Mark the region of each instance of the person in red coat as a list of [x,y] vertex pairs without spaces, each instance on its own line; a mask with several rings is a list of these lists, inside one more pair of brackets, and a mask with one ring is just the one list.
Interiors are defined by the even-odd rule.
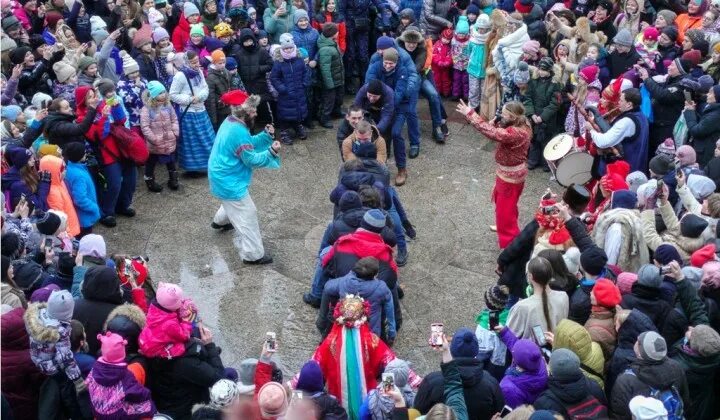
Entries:
[[337,9],[336,0],[322,0],[322,10],[315,13],[312,25],[317,31],[322,32],[322,28],[325,23],[335,23],[337,26],[339,36],[337,42],[341,53],[345,53],[346,47],[346,26],[344,17]]
[[[179,16],[178,24],[173,31],[171,39],[175,52],[181,52],[185,51],[186,46],[190,38],[190,28],[192,24],[199,23],[201,18],[199,9],[197,7],[194,3],[188,1],[183,4],[183,13]],[[211,35],[205,25],[203,25],[203,29],[206,35]]]
[[452,60],[450,44],[453,37],[453,32],[451,28],[447,28],[442,31],[440,38],[435,41],[432,50],[432,62],[431,66],[438,92],[444,97],[449,97],[452,89]]
[[508,102],[503,106],[501,120],[496,119],[491,122],[484,121],[477,113],[461,100],[456,109],[460,113],[479,131],[489,139],[497,143],[497,148],[495,154],[496,166],[496,180],[492,194],[492,198],[496,206],[495,212],[496,226],[491,228],[497,231],[499,247],[503,250],[520,232],[518,224],[518,202],[524,187],[524,183],[528,172],[527,163],[528,150],[532,136],[532,129],[525,115],[524,106],[518,102]]
[[2,315],[0,319],[0,371],[2,395],[6,398],[12,411],[12,418],[17,419],[38,419],[38,398],[41,386],[46,377],[36,366],[31,359],[30,355],[29,340],[23,318],[25,310],[21,306]]

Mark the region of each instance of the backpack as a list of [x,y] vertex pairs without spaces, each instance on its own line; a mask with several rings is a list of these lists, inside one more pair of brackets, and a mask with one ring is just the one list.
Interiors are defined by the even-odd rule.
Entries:
[[567,418],[572,420],[589,419],[602,419],[609,418],[607,407],[601,403],[598,399],[591,395],[590,395],[576,404],[566,407]]
[[[668,420],[684,420],[683,409],[684,411],[683,402],[675,385],[671,385],[669,388],[657,389],[649,386],[650,390],[649,397],[656,399],[662,402],[668,413]],[[628,369],[624,372],[636,376],[636,375],[632,369]]]

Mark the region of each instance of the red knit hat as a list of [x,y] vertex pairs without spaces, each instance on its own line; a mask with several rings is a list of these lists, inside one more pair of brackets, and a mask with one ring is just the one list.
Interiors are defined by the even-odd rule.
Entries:
[[657,41],[659,36],[659,30],[654,27],[651,26],[646,28],[643,32],[643,38],[646,40],[650,40]]
[[564,225],[561,228],[554,231],[549,235],[548,242],[552,245],[563,245],[571,239],[570,233]]
[[534,3],[530,2],[529,4],[523,4],[520,0],[516,0],[514,4],[515,10],[520,13],[525,14],[527,14],[531,12],[533,8],[534,4]]
[[441,33],[441,37],[445,39],[450,40],[453,38],[453,30],[449,28],[445,28]]
[[692,253],[690,260],[692,266],[699,268],[702,268],[705,263],[716,260],[716,255],[715,253],[716,249],[715,244],[708,244],[699,249]]
[[590,83],[596,80],[598,76],[599,72],[599,67],[596,65],[591,65],[583,68],[579,70],[579,74],[586,83]]
[[622,297],[619,289],[613,282],[604,278],[596,280],[595,284],[592,290],[592,293],[595,297],[597,305],[608,308],[615,308],[616,305],[620,304]]
[[698,66],[702,58],[702,54],[699,50],[695,49],[685,52],[681,57],[681,59],[685,59],[691,62],[693,66]]
[[232,90],[225,93],[221,96],[221,101],[226,104],[231,105],[238,106],[242,105],[246,101],[249,96],[246,92],[241,90],[237,89],[236,90]]
[[59,12],[53,10],[46,13],[45,18],[46,23],[49,28],[54,31],[56,28],[59,21],[60,20],[64,18],[62,14]]

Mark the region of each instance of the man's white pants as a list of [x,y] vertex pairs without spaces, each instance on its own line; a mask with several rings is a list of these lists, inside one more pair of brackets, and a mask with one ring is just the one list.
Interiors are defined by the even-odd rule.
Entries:
[[254,261],[264,257],[264,249],[258,222],[256,208],[249,194],[241,199],[232,201],[222,200],[220,208],[217,211],[213,220],[217,225],[223,225],[231,223],[240,236],[240,255],[243,260],[248,261]]

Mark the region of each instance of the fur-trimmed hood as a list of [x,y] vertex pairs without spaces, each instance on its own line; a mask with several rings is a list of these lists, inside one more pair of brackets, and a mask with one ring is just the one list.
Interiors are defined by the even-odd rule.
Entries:
[[424,43],[424,38],[420,31],[413,29],[409,28],[402,32],[400,37],[397,38],[399,44],[401,41],[404,45],[405,42],[420,44]]
[[41,314],[47,309],[47,303],[31,303],[28,307],[23,317],[28,335],[34,340],[38,342],[58,342],[60,338],[60,334],[57,327],[49,326],[46,325],[41,318]]
[[146,316],[144,312],[136,305],[127,303],[117,307],[111,311],[106,320],[103,326],[103,331],[107,331],[108,324],[115,318],[122,316],[128,319],[137,325],[141,329],[145,327],[146,323]]

